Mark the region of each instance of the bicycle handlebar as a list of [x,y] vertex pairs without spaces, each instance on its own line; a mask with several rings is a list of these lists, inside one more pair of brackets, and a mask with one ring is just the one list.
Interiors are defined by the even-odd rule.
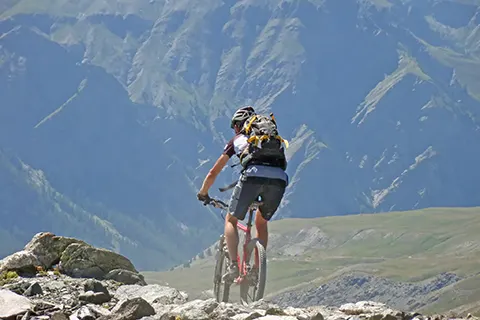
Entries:
[[207,204],[214,206],[216,208],[217,208],[221,209],[226,210],[228,209],[228,205],[222,201],[220,200],[211,198],[209,202]]

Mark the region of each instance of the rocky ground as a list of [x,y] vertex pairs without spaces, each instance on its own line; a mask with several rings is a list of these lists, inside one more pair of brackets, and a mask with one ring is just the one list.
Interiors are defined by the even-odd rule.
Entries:
[[[190,300],[186,293],[166,286],[147,284],[127,258],[110,251],[96,248],[75,239],[56,236],[50,233],[38,233],[22,250],[0,261],[0,319],[37,319],[74,320],[111,319],[128,320],[132,319],[154,320],[196,320],[219,319],[249,320],[253,319],[270,320],[397,320],[448,319],[445,315],[427,316],[395,310],[382,303],[366,301],[334,307],[322,306],[311,306],[307,308],[296,308],[289,306],[280,306],[263,301],[246,306],[235,303],[217,303],[214,299]],[[476,318],[468,316],[471,320]]]

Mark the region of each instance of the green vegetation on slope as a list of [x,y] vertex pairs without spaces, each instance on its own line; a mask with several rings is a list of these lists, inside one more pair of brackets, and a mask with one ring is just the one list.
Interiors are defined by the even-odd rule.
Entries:
[[[480,254],[480,235],[477,230],[480,223],[480,208],[432,208],[423,210],[375,214],[368,214],[310,219],[286,219],[272,222],[270,226],[270,238],[268,252],[268,264],[267,294],[271,294],[295,287],[300,288],[307,285],[319,284],[351,271],[357,270],[399,281],[422,281],[443,272],[453,272],[460,276],[467,276],[477,273]],[[211,281],[213,269],[213,257],[193,261],[190,268],[179,268],[172,271],[159,273],[145,272],[146,280],[151,283],[167,283],[187,291],[194,295],[211,288]],[[472,301],[471,297],[480,296],[480,287],[469,292],[466,300],[453,300],[448,305],[438,304],[431,307],[429,311],[447,307],[450,309]],[[448,300],[452,292],[443,290],[441,297]],[[454,286],[463,286],[468,283],[459,283]]]
[[480,315],[480,275],[475,275],[445,288],[438,294],[438,299],[429,305],[421,309],[420,312],[433,313],[438,311],[449,310],[457,314],[465,314],[472,313],[470,314]]

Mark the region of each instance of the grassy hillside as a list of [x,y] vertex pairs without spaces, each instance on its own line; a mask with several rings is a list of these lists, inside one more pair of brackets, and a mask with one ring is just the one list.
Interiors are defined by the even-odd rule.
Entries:
[[[273,222],[270,227],[271,237],[268,250],[268,274],[267,293],[271,297],[283,291],[296,290],[320,285],[356,270],[395,281],[416,282],[426,280],[444,272],[451,272],[462,278],[476,275],[480,264],[480,235],[477,230],[480,225],[480,208],[475,208],[433,208],[422,210],[376,214],[368,214],[310,219],[287,219]],[[203,259],[197,259],[192,262],[190,268],[180,268],[167,272],[154,273],[145,272],[146,280],[152,283],[168,283],[189,292],[194,295],[211,288],[213,259],[210,255]],[[473,285],[480,281],[478,277],[465,279],[434,293],[440,298],[425,308],[429,312],[452,309],[477,301],[480,294],[480,286]]]

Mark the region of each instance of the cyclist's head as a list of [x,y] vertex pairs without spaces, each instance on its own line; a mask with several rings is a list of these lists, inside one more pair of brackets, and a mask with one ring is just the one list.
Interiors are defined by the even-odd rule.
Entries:
[[255,111],[253,107],[249,106],[245,106],[241,108],[240,108],[236,111],[232,117],[231,122],[231,128],[234,129],[236,124],[238,126],[236,127],[241,127],[246,120],[251,116],[255,114]]

